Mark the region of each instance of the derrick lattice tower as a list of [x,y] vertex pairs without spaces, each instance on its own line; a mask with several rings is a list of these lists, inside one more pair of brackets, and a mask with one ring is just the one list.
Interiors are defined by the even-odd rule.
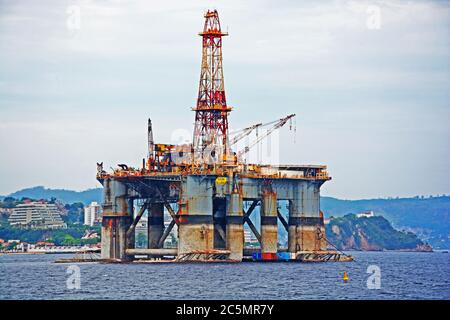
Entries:
[[205,16],[205,21],[203,31],[198,34],[202,37],[202,57],[200,78],[197,105],[193,110],[195,111],[195,122],[193,142],[194,161],[197,162],[209,161],[222,162],[230,152],[229,148],[228,125],[228,116],[232,108],[227,105],[224,84],[224,80],[222,62],[222,37],[229,34],[221,31],[220,21],[217,10],[211,11],[208,10]]

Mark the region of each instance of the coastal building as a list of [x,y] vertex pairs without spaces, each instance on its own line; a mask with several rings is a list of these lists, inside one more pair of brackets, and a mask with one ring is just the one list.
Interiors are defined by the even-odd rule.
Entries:
[[48,203],[42,202],[30,202],[28,203],[20,204],[15,207],[10,215],[8,220],[11,226],[17,226],[34,228],[53,229],[62,228],[66,228],[67,226],[64,222],[61,217],[60,212],[55,204]]
[[371,218],[369,217],[374,217],[374,212],[372,211],[364,211],[366,212],[362,212],[355,215],[359,218],[364,217]]
[[258,244],[258,240],[257,239],[254,235],[249,229],[245,228],[244,231],[244,235],[245,243],[252,244]]
[[84,208],[84,225],[92,226],[97,223],[101,222],[101,206],[96,202],[92,202],[92,203]]

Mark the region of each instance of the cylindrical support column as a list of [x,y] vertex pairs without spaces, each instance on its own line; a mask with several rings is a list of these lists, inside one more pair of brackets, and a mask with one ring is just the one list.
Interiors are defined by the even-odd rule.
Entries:
[[102,245],[101,252],[101,258],[109,260],[127,260],[127,256],[125,255],[125,251],[128,247],[127,246],[127,237],[126,233],[132,222],[130,216],[104,216],[102,220],[102,237],[101,241]]
[[320,184],[308,181],[302,181],[296,186],[294,199],[289,202],[289,220],[288,243],[288,248],[289,252],[294,253],[301,251],[306,252],[323,251],[327,248],[323,216],[320,213],[320,197],[319,192]]
[[262,195],[261,218],[261,250],[262,254],[269,253],[277,253],[278,232],[277,223],[277,196],[275,192],[271,191],[264,191]]
[[164,203],[151,203],[148,208],[148,249],[155,249],[159,247],[158,244],[160,239],[164,232]]
[[214,249],[214,236],[213,213],[213,202],[212,193],[214,180],[205,179],[201,176],[188,176],[182,183],[182,195],[179,204],[178,220],[179,224],[178,229],[178,251],[179,255],[190,253],[194,251],[206,251]]
[[127,237],[126,233],[132,223],[133,218],[128,207],[127,193],[127,189],[125,185],[113,179],[106,179],[104,182],[104,198],[102,219],[101,258],[103,259],[126,260],[128,256],[124,253],[127,248]]
[[242,195],[238,193],[232,193],[227,199],[227,214],[226,221],[227,219],[226,232],[227,248],[230,252],[229,260],[242,261],[243,257],[244,239],[243,212],[243,202]]

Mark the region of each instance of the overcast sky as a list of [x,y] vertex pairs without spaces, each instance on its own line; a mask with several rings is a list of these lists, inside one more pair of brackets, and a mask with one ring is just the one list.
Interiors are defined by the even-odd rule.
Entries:
[[322,194],[348,199],[408,196],[450,193],[450,4],[446,1],[307,1],[106,1],[40,1],[0,0],[0,194],[8,194],[22,188],[40,185],[48,187],[80,190],[101,186],[95,181],[96,161],[104,161],[106,169],[120,163],[139,165],[146,154],[146,118],[152,117],[157,142],[172,142],[174,130],[192,132],[194,113],[189,109],[195,105],[201,61],[201,39],[197,34],[202,28],[204,11],[209,8],[218,8],[223,28],[228,29],[230,36],[224,39],[224,73],[228,103],[235,108],[230,117],[231,126],[235,128],[276,119],[291,113],[297,113],[297,130],[295,140],[287,127],[281,131],[281,163],[326,164],[333,179],[322,187]]

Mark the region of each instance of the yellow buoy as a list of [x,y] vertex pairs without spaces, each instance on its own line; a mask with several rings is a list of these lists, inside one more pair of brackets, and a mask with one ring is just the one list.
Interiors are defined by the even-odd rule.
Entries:
[[346,282],[349,280],[347,273],[347,272],[344,271],[343,277],[343,281]]

